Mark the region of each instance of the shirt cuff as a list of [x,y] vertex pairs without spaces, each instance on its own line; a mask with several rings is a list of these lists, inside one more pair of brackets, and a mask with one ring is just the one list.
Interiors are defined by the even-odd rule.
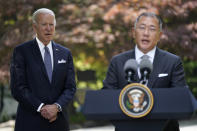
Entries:
[[57,105],[57,107],[60,113],[62,110],[61,106],[57,103],[53,103],[56,105]]
[[41,103],[37,110],[37,112],[40,112],[41,109],[44,105],[44,103]]

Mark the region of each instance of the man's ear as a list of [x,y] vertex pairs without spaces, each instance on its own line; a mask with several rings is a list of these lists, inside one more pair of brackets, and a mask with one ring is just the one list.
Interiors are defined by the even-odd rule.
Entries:
[[160,31],[159,34],[158,38],[159,36],[159,38],[158,42],[160,40],[163,33],[164,32]]
[[163,33],[161,30],[159,35],[160,39]]
[[135,30],[133,26],[131,29],[132,36],[134,39],[135,35]]
[[132,36],[132,40],[135,44],[135,37],[136,33],[135,32],[135,28],[133,26],[131,29],[131,36],[132,34],[131,38]]
[[36,31],[36,23],[35,25],[33,22],[32,27],[35,33]]

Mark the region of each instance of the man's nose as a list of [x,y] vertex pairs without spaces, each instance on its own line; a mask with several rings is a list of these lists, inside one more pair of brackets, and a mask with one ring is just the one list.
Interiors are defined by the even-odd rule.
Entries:
[[48,32],[49,30],[50,32],[51,28],[49,24],[48,23],[46,28]]
[[144,33],[144,35],[149,35],[149,29],[147,28],[145,28]]

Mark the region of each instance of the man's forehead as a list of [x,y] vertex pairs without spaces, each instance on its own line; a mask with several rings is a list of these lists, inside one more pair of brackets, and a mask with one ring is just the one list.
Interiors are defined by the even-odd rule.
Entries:
[[140,18],[138,22],[138,24],[142,25],[141,24],[147,25],[145,24],[148,24],[158,26],[159,26],[159,22],[157,18],[149,16],[144,16],[140,17]]

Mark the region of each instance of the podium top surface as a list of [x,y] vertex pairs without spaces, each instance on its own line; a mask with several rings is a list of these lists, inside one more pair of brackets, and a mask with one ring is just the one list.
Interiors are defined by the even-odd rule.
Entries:
[[[183,119],[190,118],[194,112],[197,108],[197,102],[196,100],[188,88],[153,88],[151,90],[153,94],[154,99],[154,103],[153,107],[151,111],[148,115],[143,118],[147,119]],[[106,89],[105,90],[91,91],[87,91],[84,105],[83,110],[84,115],[89,119],[105,119],[109,120],[116,119],[131,119],[131,118],[125,115],[121,110],[119,104],[119,95],[121,91],[122,90],[118,90]]]

